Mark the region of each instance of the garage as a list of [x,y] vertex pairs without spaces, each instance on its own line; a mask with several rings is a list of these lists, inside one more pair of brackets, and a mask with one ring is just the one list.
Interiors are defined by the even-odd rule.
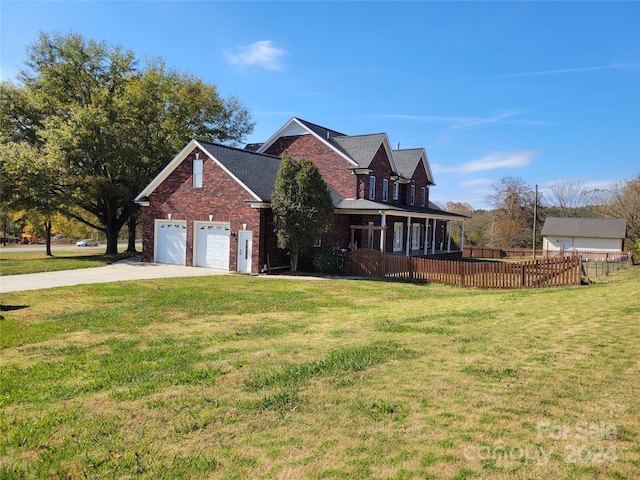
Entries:
[[194,266],[201,267],[229,270],[230,244],[230,225],[226,223],[196,222],[194,225],[195,232],[194,236],[195,240],[194,249]]
[[159,263],[181,265],[185,265],[186,261],[186,239],[187,237],[186,222],[174,221],[156,220],[156,257],[155,261]]

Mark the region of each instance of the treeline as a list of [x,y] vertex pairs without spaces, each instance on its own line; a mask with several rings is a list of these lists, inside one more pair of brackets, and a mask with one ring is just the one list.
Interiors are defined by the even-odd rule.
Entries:
[[[475,209],[468,203],[458,202],[449,202],[444,206],[446,210],[468,216],[464,228],[464,241],[466,245],[481,245],[506,249],[533,247],[533,235],[534,213],[536,217],[536,247],[540,248],[542,244],[541,230],[545,219],[551,217],[621,218],[627,221],[627,235],[624,248],[629,251],[640,248],[638,244],[640,237],[640,173],[636,177],[613,183],[606,189],[589,189],[579,180],[563,180],[555,182],[544,193],[540,192],[536,195],[535,187],[516,177],[505,177],[492,186],[492,194],[486,199],[493,208],[489,210]],[[460,243],[461,227],[456,227],[452,233],[455,241]]]

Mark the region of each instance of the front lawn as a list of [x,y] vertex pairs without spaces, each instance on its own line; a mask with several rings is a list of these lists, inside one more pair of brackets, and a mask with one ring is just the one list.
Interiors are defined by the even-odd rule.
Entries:
[[57,250],[54,246],[53,256],[48,257],[44,251],[25,250],[20,252],[7,252],[0,250],[0,276],[66,270],[104,266],[133,256],[133,254],[120,253],[116,255],[109,255],[104,253],[106,247],[79,247],[75,250]]
[[511,291],[491,291],[366,280],[295,280],[233,276],[168,279],[81,286],[3,294],[0,333],[0,478],[192,478],[235,479],[258,478],[465,479],[634,478],[640,469],[640,269],[634,266],[591,286]]

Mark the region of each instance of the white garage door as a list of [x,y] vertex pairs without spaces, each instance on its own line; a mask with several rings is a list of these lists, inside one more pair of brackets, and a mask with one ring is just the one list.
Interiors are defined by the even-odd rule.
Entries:
[[230,242],[230,228],[228,223],[195,223],[195,246],[194,265],[200,267],[222,269],[229,270]]
[[156,226],[156,262],[168,264],[185,265],[186,261],[186,222],[172,221],[157,221]]

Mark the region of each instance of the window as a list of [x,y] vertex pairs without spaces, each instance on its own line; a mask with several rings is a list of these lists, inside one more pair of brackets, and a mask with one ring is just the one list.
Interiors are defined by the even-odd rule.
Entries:
[[193,159],[193,188],[202,188],[203,172],[203,159]]
[[383,180],[382,201],[386,202],[388,199],[388,181],[387,179],[383,179]]
[[395,222],[394,225],[393,252],[403,251],[403,234],[404,224],[401,222]]
[[423,208],[426,204],[426,189],[427,188],[423,187],[421,189],[421,205]]
[[370,176],[369,195],[369,199],[371,200],[375,200],[375,189],[376,179],[374,176]]
[[410,205],[414,205],[415,203],[415,185],[411,185],[410,192]]
[[398,200],[399,198],[399,188],[400,186],[398,182],[394,182],[393,194],[393,198],[394,200]]

